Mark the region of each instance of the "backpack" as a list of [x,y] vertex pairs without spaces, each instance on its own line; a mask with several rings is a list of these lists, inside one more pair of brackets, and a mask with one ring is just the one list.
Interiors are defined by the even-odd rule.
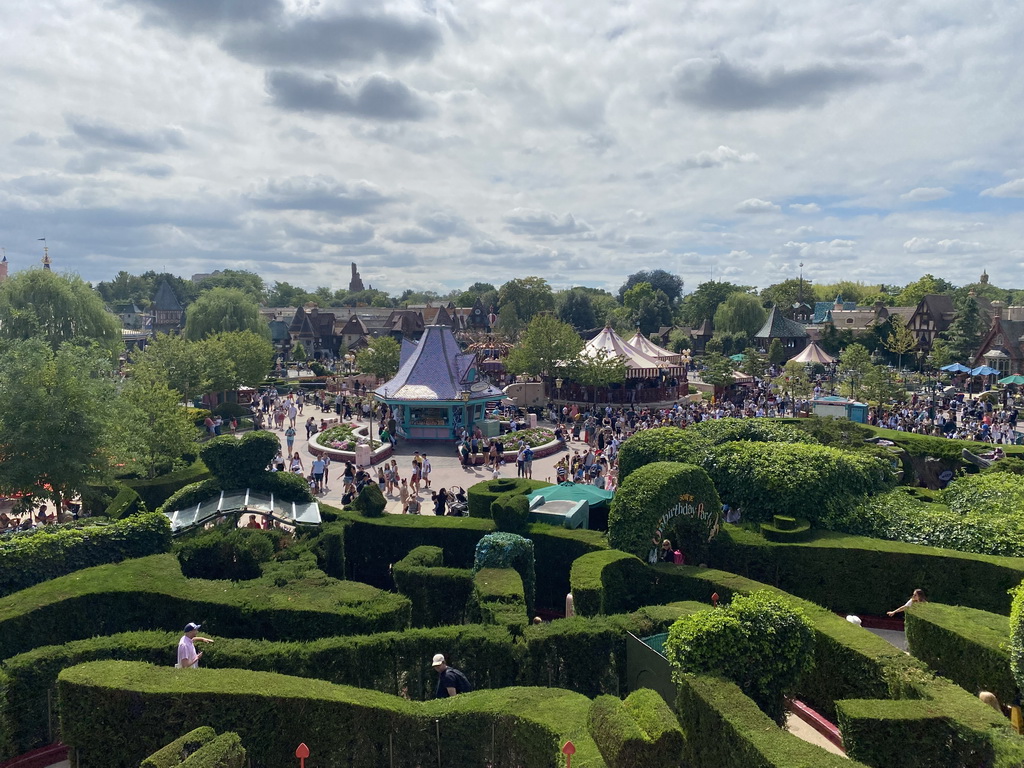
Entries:
[[459,694],[471,692],[473,690],[473,686],[468,679],[459,669],[449,668],[451,676],[454,680],[456,689]]
[[532,461],[534,458],[534,453],[531,448],[527,447],[524,452],[524,461]]

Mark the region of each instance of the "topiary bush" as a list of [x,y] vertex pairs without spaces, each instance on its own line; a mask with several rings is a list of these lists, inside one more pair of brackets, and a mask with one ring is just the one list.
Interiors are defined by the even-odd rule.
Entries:
[[661,541],[668,539],[690,559],[702,557],[709,542],[718,530],[721,502],[708,474],[700,467],[668,461],[649,464],[638,469],[622,482],[612,501],[609,516],[608,539],[612,547],[635,555],[648,562],[657,562]]
[[[960,476],[954,479],[941,493],[941,498],[953,512],[962,515],[968,514],[987,515],[1017,515],[1024,507],[1024,478],[1012,472],[991,472]],[[995,464],[999,464],[1010,459],[1005,459]]]
[[188,578],[213,579],[225,579],[235,581],[256,579],[262,575],[261,565],[272,560],[275,549],[275,539],[280,540],[285,535],[279,531],[267,531],[239,528],[232,522],[181,540],[175,545],[175,551],[181,565],[182,573]]
[[730,678],[781,726],[784,720],[784,696],[795,689],[802,674],[812,667],[815,647],[814,627],[803,611],[769,590],[759,590],[745,596],[736,594],[729,605],[684,616],[673,624],[665,644],[665,653],[673,668],[674,678],[689,673],[710,673]]
[[516,493],[510,493],[500,496],[491,503],[491,515],[495,522],[495,526],[498,531],[520,534],[525,534],[528,525],[529,511],[529,501],[526,496]]
[[640,688],[629,695],[624,701],[612,696],[600,696],[593,702],[588,719],[588,728],[599,748],[609,768],[633,768],[637,766],[680,766],[684,744],[684,737],[677,718],[659,694],[651,688]]
[[225,489],[234,489],[251,487],[254,479],[266,474],[267,468],[281,448],[278,436],[272,432],[260,430],[248,433],[239,439],[229,435],[216,437],[204,444],[201,450],[201,456],[205,465]]
[[536,579],[534,556],[534,546],[531,540],[512,533],[501,532],[484,535],[478,542],[475,551],[473,570],[474,575],[483,568],[514,568],[522,579],[524,593],[528,613],[532,614],[535,599]]
[[387,501],[379,487],[376,483],[367,483],[358,494],[352,504],[353,509],[354,509],[364,516],[370,518],[383,516],[386,508]]
[[868,495],[890,490],[895,484],[895,476],[890,465],[874,457],[863,456],[823,446],[771,443],[736,442],[718,446],[712,458],[704,464],[724,502],[742,510],[744,520],[766,522],[776,515],[806,518],[812,523],[851,506]]
[[176,768],[193,753],[216,738],[216,732],[212,727],[202,726],[187,733],[163,747],[142,761],[140,768]]

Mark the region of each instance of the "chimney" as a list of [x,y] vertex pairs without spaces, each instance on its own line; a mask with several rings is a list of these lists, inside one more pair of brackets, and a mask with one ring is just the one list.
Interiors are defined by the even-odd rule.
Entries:
[[999,300],[994,300],[991,304],[991,312],[993,320],[998,319],[1002,317],[1003,308],[1006,306],[1005,303]]

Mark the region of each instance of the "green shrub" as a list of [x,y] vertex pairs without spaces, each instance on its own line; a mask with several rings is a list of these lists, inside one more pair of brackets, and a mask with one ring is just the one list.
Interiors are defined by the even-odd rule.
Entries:
[[168,519],[162,515],[149,513],[137,515],[108,525],[87,524],[80,527],[62,527],[55,530],[44,529],[35,531],[30,535],[16,535],[0,539],[0,596],[9,595],[17,591],[75,571],[97,565],[166,552],[170,549],[170,528]]
[[208,726],[201,726],[180,737],[158,750],[141,762],[140,768],[176,768],[190,755],[216,738],[216,731]]
[[980,516],[989,515],[1011,516],[1019,514],[1024,505],[1024,478],[1010,472],[998,472],[959,476],[953,480],[941,494],[942,499],[954,513],[962,515],[971,514]]
[[242,580],[256,579],[262,575],[261,564],[271,561],[275,550],[275,539],[280,540],[285,535],[278,531],[251,530],[237,527],[233,522],[180,540],[175,547],[175,552],[181,565],[182,572],[187,578]]
[[366,483],[353,502],[352,507],[366,517],[382,517],[386,508],[387,501],[379,487],[376,483]]
[[122,486],[120,490],[102,514],[106,517],[116,520],[134,515],[146,511],[146,506],[135,490],[127,486]]
[[890,467],[877,459],[822,446],[773,443],[738,442],[717,447],[712,458],[705,465],[723,501],[741,510],[746,520],[765,522],[778,514],[804,518],[813,522],[828,516],[830,511],[842,509],[869,495],[893,488],[896,479]]
[[222,417],[224,419],[229,419],[232,417],[238,417],[249,416],[251,412],[250,408],[235,402],[225,402],[216,406],[212,411],[213,415]]
[[889,492],[865,499],[845,509],[833,509],[821,523],[832,530],[859,535],[988,555],[1019,557],[1024,556],[1024,520],[1016,513],[983,512],[975,513],[969,510],[962,514],[950,510],[946,505],[922,499],[918,494],[923,489],[909,489],[900,487]]
[[794,692],[800,677],[813,664],[814,636],[812,625],[800,608],[785,601],[767,590],[760,590],[748,595],[734,595],[730,604],[684,616],[673,624],[665,644],[665,654],[673,668],[673,678],[677,681],[685,673],[719,674],[732,680],[780,725],[784,722],[783,698]]
[[701,422],[685,429],[666,427],[640,431],[632,436],[622,445],[619,455],[620,483],[635,470],[650,463],[665,461],[702,465],[710,456],[714,446],[737,441],[790,443],[815,443],[816,439],[788,424],[775,420],[726,418]]
[[858,447],[874,434],[868,426],[844,418],[822,417],[815,416],[810,418],[782,419],[778,421],[806,433],[819,443],[823,445],[844,449]]
[[735,526],[726,525],[713,544],[712,560],[720,568],[768,583],[833,610],[854,613],[880,614],[904,603],[913,590],[924,585],[930,597],[944,603],[971,605],[983,610],[1007,614],[1010,608],[1010,598],[1006,592],[1024,580],[1024,559],[986,556],[818,530],[814,530],[810,541],[798,543],[777,543]]
[[717,529],[721,505],[718,495],[706,472],[698,467],[674,462],[657,462],[639,468],[624,480],[612,501],[609,513],[608,539],[612,547],[653,562],[657,559],[662,539],[668,539],[691,559],[703,556],[708,542]]
[[63,739],[74,750],[79,768],[132,768],[151,752],[182,731],[204,722],[239,734],[254,763],[269,765],[294,764],[296,712],[302,713],[303,740],[316,746],[316,764],[370,768],[389,764],[393,758],[404,764],[422,764],[439,759],[449,768],[476,767],[489,761],[497,768],[527,765],[538,768],[554,768],[563,764],[560,747],[571,736],[580,766],[599,766],[600,755],[585,726],[591,700],[565,690],[513,688],[475,692],[422,704],[372,691],[280,675],[241,670],[203,670],[184,679],[182,671],[127,662],[95,662],[63,671],[58,686]]
[[159,507],[158,512],[167,515],[175,511],[192,507],[220,493],[222,489],[218,479],[210,478],[184,486],[176,491]]
[[939,674],[951,680],[973,694],[985,689],[995,694],[1001,702],[1010,703],[1017,697],[1017,688],[1010,666],[1010,654],[1007,647],[1010,634],[1010,623],[1006,616],[960,606],[953,606],[930,602],[915,603],[906,613],[906,637],[911,653]]
[[252,487],[254,479],[267,474],[267,468],[280,450],[280,441],[277,435],[268,431],[253,431],[239,438],[229,435],[225,435],[213,438],[201,447],[201,456],[204,463],[223,488],[234,489]]
[[485,536],[477,543],[474,556],[473,570],[474,574],[485,568],[497,569],[512,568],[516,570],[521,578],[528,612],[532,614],[535,601],[536,578],[534,548],[533,541],[512,533],[493,533]]
[[989,474],[1008,473],[1016,475],[1024,475],[1024,460],[1018,457],[1011,457],[1009,456],[995,462],[990,466],[981,470],[981,474]]
[[52,643],[66,642],[98,634],[140,629],[175,629],[190,617],[202,621],[210,632],[273,639],[300,639],[398,629],[408,626],[410,607],[408,599],[363,584],[334,580],[316,570],[300,569],[289,575],[286,568],[252,581],[235,582],[186,579],[175,556],[168,554],[134,559],[79,571],[0,598],[0,659],[34,648],[40,636]]
[[248,764],[246,758],[247,754],[237,733],[228,732],[221,734],[198,750],[181,763],[181,768],[245,768]]
[[680,764],[684,745],[683,733],[676,718],[659,694],[648,688],[641,688],[629,695],[624,701],[612,696],[600,696],[593,702],[588,719],[588,728],[609,768],[633,768],[637,766],[671,766]]
[[550,486],[548,482],[523,478],[502,478],[495,480],[482,481],[468,488],[467,495],[469,516],[479,518],[491,519],[491,506],[494,500],[503,495],[511,493],[526,495],[539,488]]
[[491,503],[491,515],[495,522],[495,526],[498,531],[520,534],[525,534],[528,526],[529,508],[529,502],[526,496],[515,493],[510,493],[500,496]]
[[409,598],[412,604],[412,625],[419,627],[427,627],[462,623],[466,616],[467,603],[473,591],[473,576],[469,569],[443,568],[443,550],[438,547],[421,546],[414,549],[404,558],[395,564],[393,570],[395,585],[399,592]]
[[482,568],[473,574],[473,590],[470,605],[470,614],[473,620],[485,624],[497,624],[506,626],[514,637],[521,636],[528,620],[522,579],[513,568]]
[[133,480],[125,481],[124,484],[136,491],[148,509],[157,509],[178,490],[188,485],[211,478],[211,473],[202,461],[194,461],[190,465],[182,469],[150,479]]

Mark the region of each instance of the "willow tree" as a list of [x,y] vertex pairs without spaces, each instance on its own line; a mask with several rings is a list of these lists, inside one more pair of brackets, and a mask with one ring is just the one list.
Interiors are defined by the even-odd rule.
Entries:
[[234,288],[215,288],[202,294],[187,310],[184,335],[187,339],[196,341],[204,339],[215,334],[242,331],[250,331],[264,338],[270,338],[269,325],[260,314],[258,302],[242,290]]

